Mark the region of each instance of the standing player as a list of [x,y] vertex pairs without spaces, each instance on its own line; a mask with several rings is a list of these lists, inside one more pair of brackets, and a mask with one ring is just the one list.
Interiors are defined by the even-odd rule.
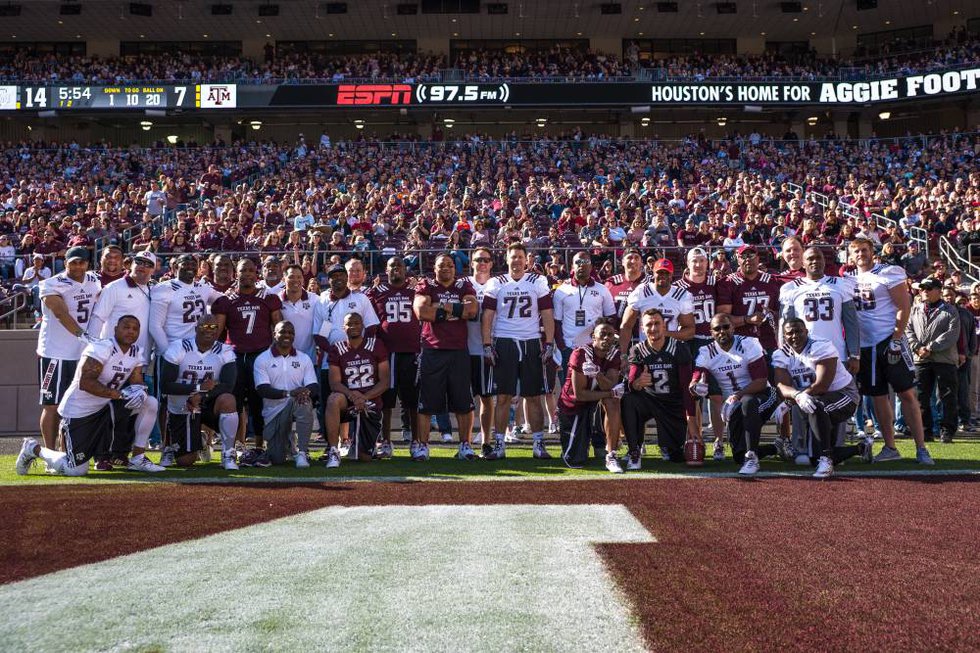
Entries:
[[[685,289],[691,294],[695,324],[695,336],[687,343],[691,351],[692,360],[696,358],[701,348],[711,343],[710,321],[714,316],[718,301],[719,279],[708,271],[709,262],[706,251],[700,247],[696,247],[687,252],[687,268],[677,285]],[[709,414],[714,440],[713,458],[717,461],[724,460],[724,436],[721,415],[722,398],[720,389],[713,380],[709,378]],[[698,409],[694,414],[697,421],[697,433],[701,433],[702,412]]]
[[382,442],[378,449],[378,458],[391,458],[392,448],[390,436],[391,416],[396,400],[400,400],[402,410],[407,416],[411,429],[413,442],[419,442],[418,403],[418,361],[422,326],[413,308],[415,297],[415,289],[408,287],[406,265],[400,256],[391,256],[387,262],[386,268],[388,283],[376,286],[368,290],[367,294],[380,320],[377,334],[389,353],[389,368],[391,376],[388,388],[384,395],[381,432]]
[[916,393],[914,366],[905,331],[911,311],[911,298],[906,285],[906,273],[902,267],[874,263],[873,242],[864,238],[855,238],[847,247],[857,269],[848,275],[855,281],[854,300],[860,325],[861,360],[857,381],[860,393],[864,396],[871,396],[885,445],[875,458],[875,462],[898,460],[901,456],[895,446],[894,425],[894,413],[888,391],[890,386],[899,397],[904,418],[917,446],[916,459],[919,464],[930,465],[935,464],[925,446],[921,412]]
[[72,247],[66,253],[66,270],[40,283],[39,294],[42,305],[42,317],[37,347],[41,413],[40,430],[44,447],[54,450],[57,446],[58,416],[57,407],[72,381],[83,349],[89,339],[85,332],[91,313],[101,290],[101,285],[96,274],[89,271],[89,251],[82,247]]
[[659,259],[654,263],[653,270],[654,280],[637,287],[629,296],[621,325],[619,347],[621,355],[625,356],[631,341],[631,335],[639,316],[648,308],[658,308],[663,316],[667,330],[665,336],[685,342],[694,337],[696,329],[692,296],[686,289],[672,283],[674,267],[668,259]]
[[811,438],[815,437],[819,446],[819,458],[814,478],[827,478],[833,474],[834,465],[860,452],[867,462],[871,462],[873,438],[866,436],[859,447],[837,447],[839,426],[846,423],[855,412],[859,398],[853,377],[841,362],[837,348],[827,340],[810,337],[804,321],[795,317],[784,320],[782,327],[784,345],[773,354],[773,366],[778,390],[784,398],[793,402],[804,415],[808,423]]
[[626,248],[621,259],[624,272],[613,276],[605,281],[605,285],[612,295],[616,310],[618,326],[621,322],[625,312],[629,295],[640,286],[649,281],[650,277],[645,273],[641,253],[635,248]]
[[326,468],[335,468],[340,466],[339,440],[341,422],[349,422],[352,444],[349,455],[355,460],[370,461],[373,456],[379,434],[381,416],[379,406],[389,378],[388,356],[383,344],[376,337],[365,337],[364,320],[358,312],[350,312],[344,317],[343,328],[346,337],[330,346],[329,353],[329,371],[330,393],[327,400],[324,420],[327,428],[328,447]]
[[451,412],[456,413],[460,443],[457,458],[471,460],[476,457],[470,443],[473,423],[473,404],[470,384],[467,322],[477,314],[476,294],[466,278],[455,279],[455,261],[446,253],[437,255],[435,262],[435,279],[422,279],[415,291],[414,312],[422,324],[421,335],[421,350],[418,367],[419,398],[418,405],[418,434],[420,439],[412,454],[414,460],[427,460],[429,456],[428,445],[430,419],[433,414]]
[[[525,409],[533,434],[533,454],[535,458],[547,459],[551,457],[544,444],[543,435],[544,409],[541,395],[550,390],[545,385],[545,365],[554,353],[554,323],[551,292],[544,277],[527,271],[527,249],[522,243],[517,242],[509,244],[506,254],[509,273],[492,278],[487,285],[483,304],[482,333],[485,357],[492,366],[497,395],[495,410],[495,440],[493,452],[486,459],[502,459],[505,455],[504,435],[509,419],[509,409],[514,395],[526,398]],[[539,338],[542,326],[544,330],[544,342]]]
[[[159,472],[165,469],[151,462],[144,454],[156,418],[157,401],[147,394],[142,382],[142,353],[135,343],[139,338],[140,322],[135,316],[124,315],[117,321],[111,338],[92,342],[85,347],[76,373],[58,408],[65,452],[61,453],[40,445],[35,438],[26,438],[16,461],[17,474],[26,474],[33,460],[39,457],[45,461],[49,471],[70,476],[80,476],[88,473],[88,459],[122,447],[123,443],[116,440],[133,440],[133,455],[127,463],[127,469],[148,472]],[[135,426],[131,423],[130,412],[136,412]],[[116,400],[125,400],[125,405],[116,405]]]
[[183,254],[173,263],[178,278],[156,285],[153,289],[151,305],[149,330],[158,352],[165,352],[173,343],[194,337],[198,320],[208,312],[209,308],[220,295],[217,291],[201,282],[195,281],[198,265],[195,257],[189,254]]
[[690,393],[684,390],[691,385],[692,371],[692,359],[689,349],[676,339],[667,336],[666,320],[658,308],[649,308],[642,313],[641,328],[646,338],[632,347],[628,359],[630,392],[623,396],[621,409],[624,430],[628,443],[627,470],[641,470],[641,448],[646,422],[652,418],[656,422],[659,445],[667,462],[685,462],[684,446],[687,439],[700,440],[701,435],[693,418],[696,411],[696,405]]
[[161,373],[161,390],[167,397],[167,427],[170,445],[164,449],[160,464],[166,467],[175,463],[182,466],[192,466],[202,445],[202,424],[221,435],[222,447],[222,464],[225,470],[237,470],[234,445],[240,422],[233,393],[237,372],[236,356],[231,346],[217,341],[219,326],[217,316],[205,314],[197,320],[194,337],[173,342],[162,356]]
[[728,276],[719,287],[717,313],[729,314],[736,335],[753,337],[758,339],[765,352],[773,352],[777,346],[775,327],[778,314],[779,291],[783,283],[779,279],[768,273],[759,271],[759,256],[754,246],[744,245],[737,250],[739,266],[738,271]]
[[778,424],[785,411],[776,412],[782,402],[779,396],[768,383],[769,371],[765,353],[758,339],[734,334],[731,316],[720,312],[710,321],[714,343],[701,349],[695,362],[695,368],[690,389],[695,396],[706,396],[708,391],[706,376],[710,374],[716,381],[726,399],[721,413],[727,423],[734,462],[743,464],[738,474],[753,475],[759,471],[759,459],[777,453],[774,445],[759,445],[762,424],[775,415]]
[[100,261],[98,276],[101,286],[104,287],[112,282],[122,278],[125,274],[123,267],[124,258],[120,246],[113,244],[109,244],[103,249]]
[[140,322],[140,329],[136,344],[143,359],[143,366],[148,366],[150,359],[150,348],[149,323],[151,300],[151,289],[149,281],[156,268],[157,260],[153,252],[145,251],[134,255],[130,271],[127,275],[104,286],[92,314],[87,331],[93,337],[104,339],[112,337],[115,326],[123,315],[132,315]]
[[227,329],[227,340],[234,348],[238,368],[234,394],[239,402],[239,439],[244,440],[246,411],[253,424],[255,443],[254,448],[245,452],[238,462],[244,466],[269,467],[271,463],[263,447],[264,419],[262,413],[262,399],[256,390],[254,371],[255,359],[272,344],[272,325],[282,320],[281,301],[278,297],[256,287],[257,271],[255,263],[250,259],[242,258],[237,266],[238,289],[218,298],[212,306],[212,312],[218,319],[219,333]]
[[562,458],[570,468],[579,468],[585,465],[597,410],[601,401],[605,412],[606,453],[605,462],[607,470],[613,473],[624,472],[616,456],[621,424],[619,399],[623,396],[624,385],[620,381],[621,361],[618,350],[616,329],[604,320],[593,325],[590,343],[575,348],[570,355],[565,380],[558,399],[558,417],[562,448]]
[[483,446],[483,454],[487,456],[492,450],[491,444],[494,420],[493,396],[495,391],[491,384],[492,370],[483,356],[482,323],[482,307],[486,287],[489,282],[493,265],[492,253],[489,249],[478,247],[471,252],[472,275],[466,278],[474,289],[478,308],[476,316],[467,322],[467,345],[470,361],[471,388],[474,398],[478,398],[480,413],[480,428],[479,441]]

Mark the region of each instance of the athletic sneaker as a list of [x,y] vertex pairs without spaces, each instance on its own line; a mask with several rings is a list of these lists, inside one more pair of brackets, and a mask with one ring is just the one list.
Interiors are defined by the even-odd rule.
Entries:
[[33,463],[38,457],[34,453],[34,448],[39,445],[35,438],[24,438],[22,442],[22,446],[15,463],[15,468],[18,475],[26,475]]
[[238,458],[238,464],[242,467],[253,467],[258,456],[258,451],[254,449],[248,449],[246,450],[237,452]]
[[897,449],[886,446],[885,445],[873,459],[873,463],[878,463],[899,460],[903,458]]
[[605,463],[606,469],[610,472],[614,474],[622,474],[624,471],[618,459],[614,453],[608,454],[605,458]]
[[458,451],[456,455],[456,459],[467,460],[474,460],[476,457],[476,455],[470,444],[468,442],[460,443]]
[[826,456],[821,456],[818,461],[816,470],[813,475],[813,478],[824,479],[828,478],[833,475],[834,469],[832,460]]
[[873,453],[874,437],[871,435],[863,435],[858,444],[859,454],[862,461],[866,463],[873,463]]
[[641,469],[641,455],[639,451],[630,451],[627,455],[627,462],[626,471],[637,471]]
[[554,421],[549,424],[548,431],[551,434],[555,434],[559,433],[559,426],[557,421]]
[[254,462],[254,467],[266,468],[271,467],[272,464],[268,452],[264,450],[258,451],[258,452]]
[[483,445],[483,456],[484,460],[503,460],[506,456],[506,450],[504,441],[499,440],[493,445],[489,445],[487,444]]
[[112,464],[108,458],[104,458],[97,461],[95,465],[95,470],[104,472],[108,471],[112,471],[114,468]]
[[479,445],[483,444],[483,437],[481,432],[478,430],[472,434],[471,439],[471,443],[474,445]]
[[755,453],[749,450],[745,455],[744,462],[738,473],[742,475],[748,476],[756,474],[760,470],[758,458]]
[[176,462],[176,455],[177,447],[174,445],[169,445],[164,447],[161,456],[159,465],[163,467],[168,467],[173,466]]
[[453,441],[453,437],[452,433],[447,432],[442,434],[442,442],[445,443],[452,443]]
[[659,447],[660,456],[663,462],[670,462],[671,458],[668,449],[665,447]]
[[713,460],[719,462],[724,461],[725,457],[725,447],[723,442],[715,442],[713,452]]
[[225,471],[236,471],[240,469],[236,461],[236,452],[233,450],[223,452],[222,457],[222,466]]
[[411,455],[412,460],[417,461],[424,461],[429,459],[429,453],[427,444],[419,442],[420,443],[413,443],[415,446],[413,451]]
[[127,466],[127,470],[154,473],[165,471],[166,468],[154,463],[144,454],[140,454],[130,459]]
[[539,459],[552,459],[552,455],[548,452],[543,440],[536,440],[533,444],[532,450],[532,454],[534,458]]
[[108,463],[114,468],[117,467],[128,467],[129,463],[128,457],[124,455],[111,456]]
[[934,465],[935,463],[930,454],[927,448],[923,447],[917,448],[916,455],[916,462],[919,464],[930,466]]
[[378,444],[375,453],[374,457],[378,459],[390,459],[393,455],[393,448],[390,442],[385,441]]
[[418,441],[412,440],[409,447],[410,458],[414,459],[417,451],[420,444]]
[[507,444],[511,444],[518,443],[521,441],[519,436],[520,434],[519,430],[516,428],[507,432],[504,437],[504,442]]
[[296,468],[301,468],[305,469],[310,467],[310,465],[307,452],[299,451],[294,455],[294,462]]
[[351,444],[349,440],[344,440],[346,441],[341,442],[339,448],[339,453],[342,457],[346,457],[350,454]]
[[335,448],[331,448],[328,452],[326,458],[326,462],[325,466],[329,469],[334,468],[338,468],[341,463],[341,457],[339,451]]
[[811,462],[810,456],[804,453],[800,453],[795,455],[794,460],[794,464],[801,466],[808,466],[812,465],[812,460]]
[[776,447],[777,453],[784,461],[794,460],[796,453],[789,439],[779,436],[774,440],[774,446]]

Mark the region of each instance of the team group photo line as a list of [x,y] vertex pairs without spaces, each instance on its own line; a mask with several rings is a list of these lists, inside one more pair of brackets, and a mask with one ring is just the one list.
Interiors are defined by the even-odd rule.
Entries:
[[[39,284],[38,380],[40,387],[40,438],[25,438],[16,461],[17,474],[28,474],[37,462],[48,473],[75,476],[121,468],[153,474],[210,460],[212,446],[220,450],[222,470],[279,465],[340,467],[343,461],[366,463],[393,457],[392,418],[396,408],[410,459],[422,463],[430,459],[430,430],[440,432],[440,442],[458,444],[457,460],[505,461],[509,445],[530,439],[533,457],[577,468],[594,465],[615,474],[642,469],[648,424],[656,426],[657,459],[690,467],[733,460],[740,475],[754,476],[767,456],[814,468],[814,478],[829,478],[845,460],[877,464],[901,459],[895,434],[915,440],[915,463],[934,465],[926,441],[952,442],[962,423],[959,399],[972,383],[963,352],[976,344],[976,318],[947,294],[949,288],[930,276],[913,285],[902,267],[882,263],[872,240],[851,239],[842,267],[819,247],[805,248],[797,237],[785,238],[767,271],[760,248],[745,244],[730,252],[731,273],[715,275],[714,253],[699,246],[687,249],[681,265],[628,248],[621,252],[620,273],[600,279],[594,251],[576,251],[562,281],[518,240],[500,248],[473,248],[464,264],[449,252],[436,255],[424,269],[412,270],[403,256],[390,256],[372,281],[358,257],[326,269],[326,290],[312,292],[304,268],[279,259],[183,254],[166,263],[149,249],[125,257],[116,245],[102,250],[97,273],[90,249],[75,246],[66,252],[64,269]],[[763,426],[771,421],[775,439],[761,443]],[[310,442],[324,455],[314,462]]]

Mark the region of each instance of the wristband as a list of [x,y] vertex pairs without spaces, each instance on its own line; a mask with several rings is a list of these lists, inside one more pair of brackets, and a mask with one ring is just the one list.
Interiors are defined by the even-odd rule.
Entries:
[[462,303],[451,303],[451,313],[453,317],[458,318],[462,317],[464,307]]
[[435,316],[434,321],[438,323],[439,322],[444,322],[447,317],[447,313],[445,309],[441,308],[437,308],[435,312]]
[[196,393],[200,393],[201,391],[201,385],[202,384],[199,383],[195,384],[194,391]]

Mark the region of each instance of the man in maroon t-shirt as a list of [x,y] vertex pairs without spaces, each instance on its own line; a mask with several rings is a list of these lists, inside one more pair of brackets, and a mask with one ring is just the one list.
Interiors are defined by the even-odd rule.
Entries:
[[328,352],[330,394],[327,399],[324,418],[328,443],[326,468],[335,468],[340,466],[340,455],[338,447],[342,421],[350,424],[349,436],[351,443],[348,456],[354,460],[369,461],[374,455],[381,424],[380,404],[382,395],[388,387],[389,374],[388,353],[383,343],[375,336],[364,338],[364,320],[358,312],[351,312],[344,317],[343,328],[347,338],[330,345]]
[[428,460],[428,434],[431,415],[453,411],[457,416],[460,444],[457,458],[473,460],[476,456],[470,444],[473,420],[473,400],[471,392],[467,321],[474,317],[478,310],[474,288],[466,278],[456,279],[454,260],[447,254],[441,254],[435,258],[435,279],[423,279],[415,289],[414,312],[422,324],[418,378],[425,381],[419,389],[418,416],[418,441],[412,441],[412,459]]
[[620,399],[624,388],[620,382],[621,359],[618,348],[618,334],[613,326],[600,319],[592,329],[591,343],[574,349],[570,355],[567,374],[558,399],[558,417],[562,448],[562,458],[570,468],[583,467],[588,459],[589,448],[596,410],[601,402],[605,410],[604,429],[606,436],[606,467],[612,473],[623,473],[616,455],[619,446],[621,421],[619,411]]
[[[244,466],[268,467],[272,464],[263,448],[264,419],[262,415],[262,398],[257,394],[254,379],[254,365],[256,358],[272,345],[272,327],[282,319],[282,303],[278,296],[256,287],[257,269],[253,260],[242,258],[237,265],[238,289],[216,299],[210,311],[217,317],[219,334],[227,328],[227,341],[235,350],[238,369],[234,394],[240,403],[239,408],[241,414],[247,409],[252,421],[255,438],[255,447],[244,454],[238,462]],[[240,419],[239,440],[244,441],[246,420],[243,414]]]
[[113,281],[120,279],[126,274],[123,268],[123,256],[121,248],[117,245],[112,244],[105,247],[102,252],[100,265],[100,269],[98,275],[103,288]]
[[400,399],[403,415],[403,424],[408,424],[414,441],[418,441],[417,407],[418,403],[418,371],[417,360],[420,349],[421,324],[413,309],[416,289],[408,287],[406,266],[402,257],[394,256],[388,259],[386,270],[389,282],[371,288],[366,292],[380,320],[378,334],[389,353],[389,365],[392,373],[391,387],[385,392],[381,428],[383,443],[378,452],[379,457],[386,458],[391,456],[390,428],[391,424],[391,415],[396,399]]
[[779,314],[779,291],[784,282],[778,278],[765,272],[759,272],[759,256],[754,246],[744,245],[737,250],[739,270],[726,278],[719,288],[717,313],[727,313],[731,318],[731,322],[736,334],[758,338],[769,359],[777,346],[776,329],[776,321]]

